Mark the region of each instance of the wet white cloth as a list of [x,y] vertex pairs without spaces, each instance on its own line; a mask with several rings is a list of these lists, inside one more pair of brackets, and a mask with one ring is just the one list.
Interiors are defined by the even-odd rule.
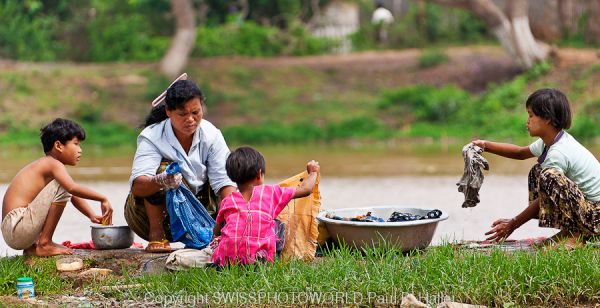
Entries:
[[130,187],[137,176],[154,176],[160,164],[163,159],[179,163],[182,174],[192,192],[196,195],[206,183],[208,178],[213,191],[218,192],[223,186],[237,186],[228,178],[225,168],[226,160],[230,152],[221,132],[212,123],[203,119],[194,135],[192,145],[188,153],[185,152],[174,133],[170,119],[146,127],[140,134],[137,141],[137,148],[132,166],[132,173],[129,181]]
[[173,252],[169,255],[166,261],[166,265],[167,269],[176,271],[185,270],[192,268],[205,267],[211,264],[211,260],[213,252],[213,248],[207,247],[201,250],[193,249],[180,249]]

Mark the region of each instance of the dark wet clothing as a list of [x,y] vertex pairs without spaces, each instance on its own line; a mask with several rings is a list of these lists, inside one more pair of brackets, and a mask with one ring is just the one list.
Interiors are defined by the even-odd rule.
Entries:
[[600,221],[600,201],[595,201],[587,200],[584,194],[575,183],[558,170],[553,168],[549,168],[542,170],[540,164],[536,164],[530,171],[528,184],[529,188],[529,202],[539,198],[540,209],[538,218],[540,227],[548,227],[560,229],[572,233],[579,233],[585,236],[597,235],[599,233]]
[[489,164],[485,158],[481,154],[484,150],[471,143],[469,143],[463,147],[462,152],[464,163],[464,171],[463,175],[457,184],[458,187],[458,191],[463,193],[465,197],[465,200],[462,205],[463,208],[474,207],[480,202],[479,195],[479,191],[482,185],[484,177],[482,169],[489,170]]

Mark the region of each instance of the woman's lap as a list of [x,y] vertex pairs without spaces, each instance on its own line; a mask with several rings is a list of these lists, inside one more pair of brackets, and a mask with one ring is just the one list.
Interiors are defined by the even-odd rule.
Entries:
[[551,227],[575,233],[581,233],[585,235],[593,235],[598,234],[598,230],[600,226],[600,202],[594,202],[585,199],[585,195],[573,181],[567,178],[564,174],[553,168],[542,170],[540,165],[536,164],[531,170],[529,176],[529,196],[530,202],[538,198],[540,207],[539,216],[539,225],[542,227]]
[[[160,200],[156,193],[148,198],[136,197],[130,192],[126,201],[124,213],[127,224],[132,230],[136,234],[145,240],[149,240],[149,236],[150,226],[144,202],[145,198],[153,206],[160,206],[160,204],[165,204],[165,196],[163,192],[162,202],[155,202]],[[170,242],[173,240],[171,234],[169,221],[170,221],[168,214],[165,209],[166,216],[163,222],[163,228],[166,237]],[[149,201],[153,199],[153,203]]]
[[[166,193],[162,190],[152,195],[145,197],[139,197],[135,196],[130,192],[126,200],[124,211],[126,221],[133,232],[145,240],[148,240],[149,229],[149,219],[146,210],[145,202],[148,202],[152,206],[164,206],[166,203]],[[216,212],[216,197],[212,190],[208,188],[208,184],[202,189],[196,197],[197,197],[201,204],[208,204],[209,214],[211,209],[215,209],[212,212]],[[170,221],[168,213],[165,207],[165,218],[163,222],[163,228],[167,239],[171,242],[173,241],[170,228]],[[163,161],[157,170],[157,174],[162,173],[170,163],[169,161]],[[216,213],[211,213],[211,215],[216,214]]]

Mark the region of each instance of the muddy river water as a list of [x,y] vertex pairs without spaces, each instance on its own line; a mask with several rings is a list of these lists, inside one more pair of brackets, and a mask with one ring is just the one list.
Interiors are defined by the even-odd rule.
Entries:
[[[353,151],[349,150],[331,151],[320,149],[295,150],[270,148],[262,150],[267,160],[267,182],[274,183],[303,170],[307,159],[312,158],[319,160],[322,167],[322,177],[320,185],[323,210],[350,207],[364,207],[384,205],[392,205],[404,207],[437,208],[449,213],[449,219],[439,223],[432,244],[439,244],[446,241],[481,240],[485,238],[485,233],[495,219],[513,217],[527,205],[527,173],[534,161],[514,161],[487,155],[490,160],[491,170],[485,173],[485,179],[480,193],[481,203],[475,207],[466,209],[460,207],[465,197],[457,191],[456,183],[462,174],[463,163],[460,154],[438,154],[383,151]],[[113,224],[124,225],[123,204],[128,192],[127,181],[131,156],[116,158],[94,158],[70,170],[74,178],[108,196],[114,208]],[[68,205],[54,235],[54,242],[70,241],[77,242],[91,240],[90,221]],[[511,238],[518,239],[541,236],[549,236],[555,233],[555,229],[539,228],[535,219],[514,232]],[[4,195],[10,179],[26,162],[17,160],[0,166],[1,173],[0,196]],[[21,252],[10,249],[0,237],[0,256],[19,254]],[[136,236],[135,242],[146,243]],[[98,203],[93,202],[92,207],[99,209]]]

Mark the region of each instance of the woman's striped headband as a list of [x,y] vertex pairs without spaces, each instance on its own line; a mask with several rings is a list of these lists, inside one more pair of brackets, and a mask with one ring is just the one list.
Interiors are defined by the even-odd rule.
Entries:
[[[163,92],[157,97],[152,101],[152,106],[153,108],[159,105],[165,101],[165,99],[168,88]],[[183,74],[173,81],[169,87],[169,88],[176,82],[180,80],[187,80],[187,73],[183,73]]]

